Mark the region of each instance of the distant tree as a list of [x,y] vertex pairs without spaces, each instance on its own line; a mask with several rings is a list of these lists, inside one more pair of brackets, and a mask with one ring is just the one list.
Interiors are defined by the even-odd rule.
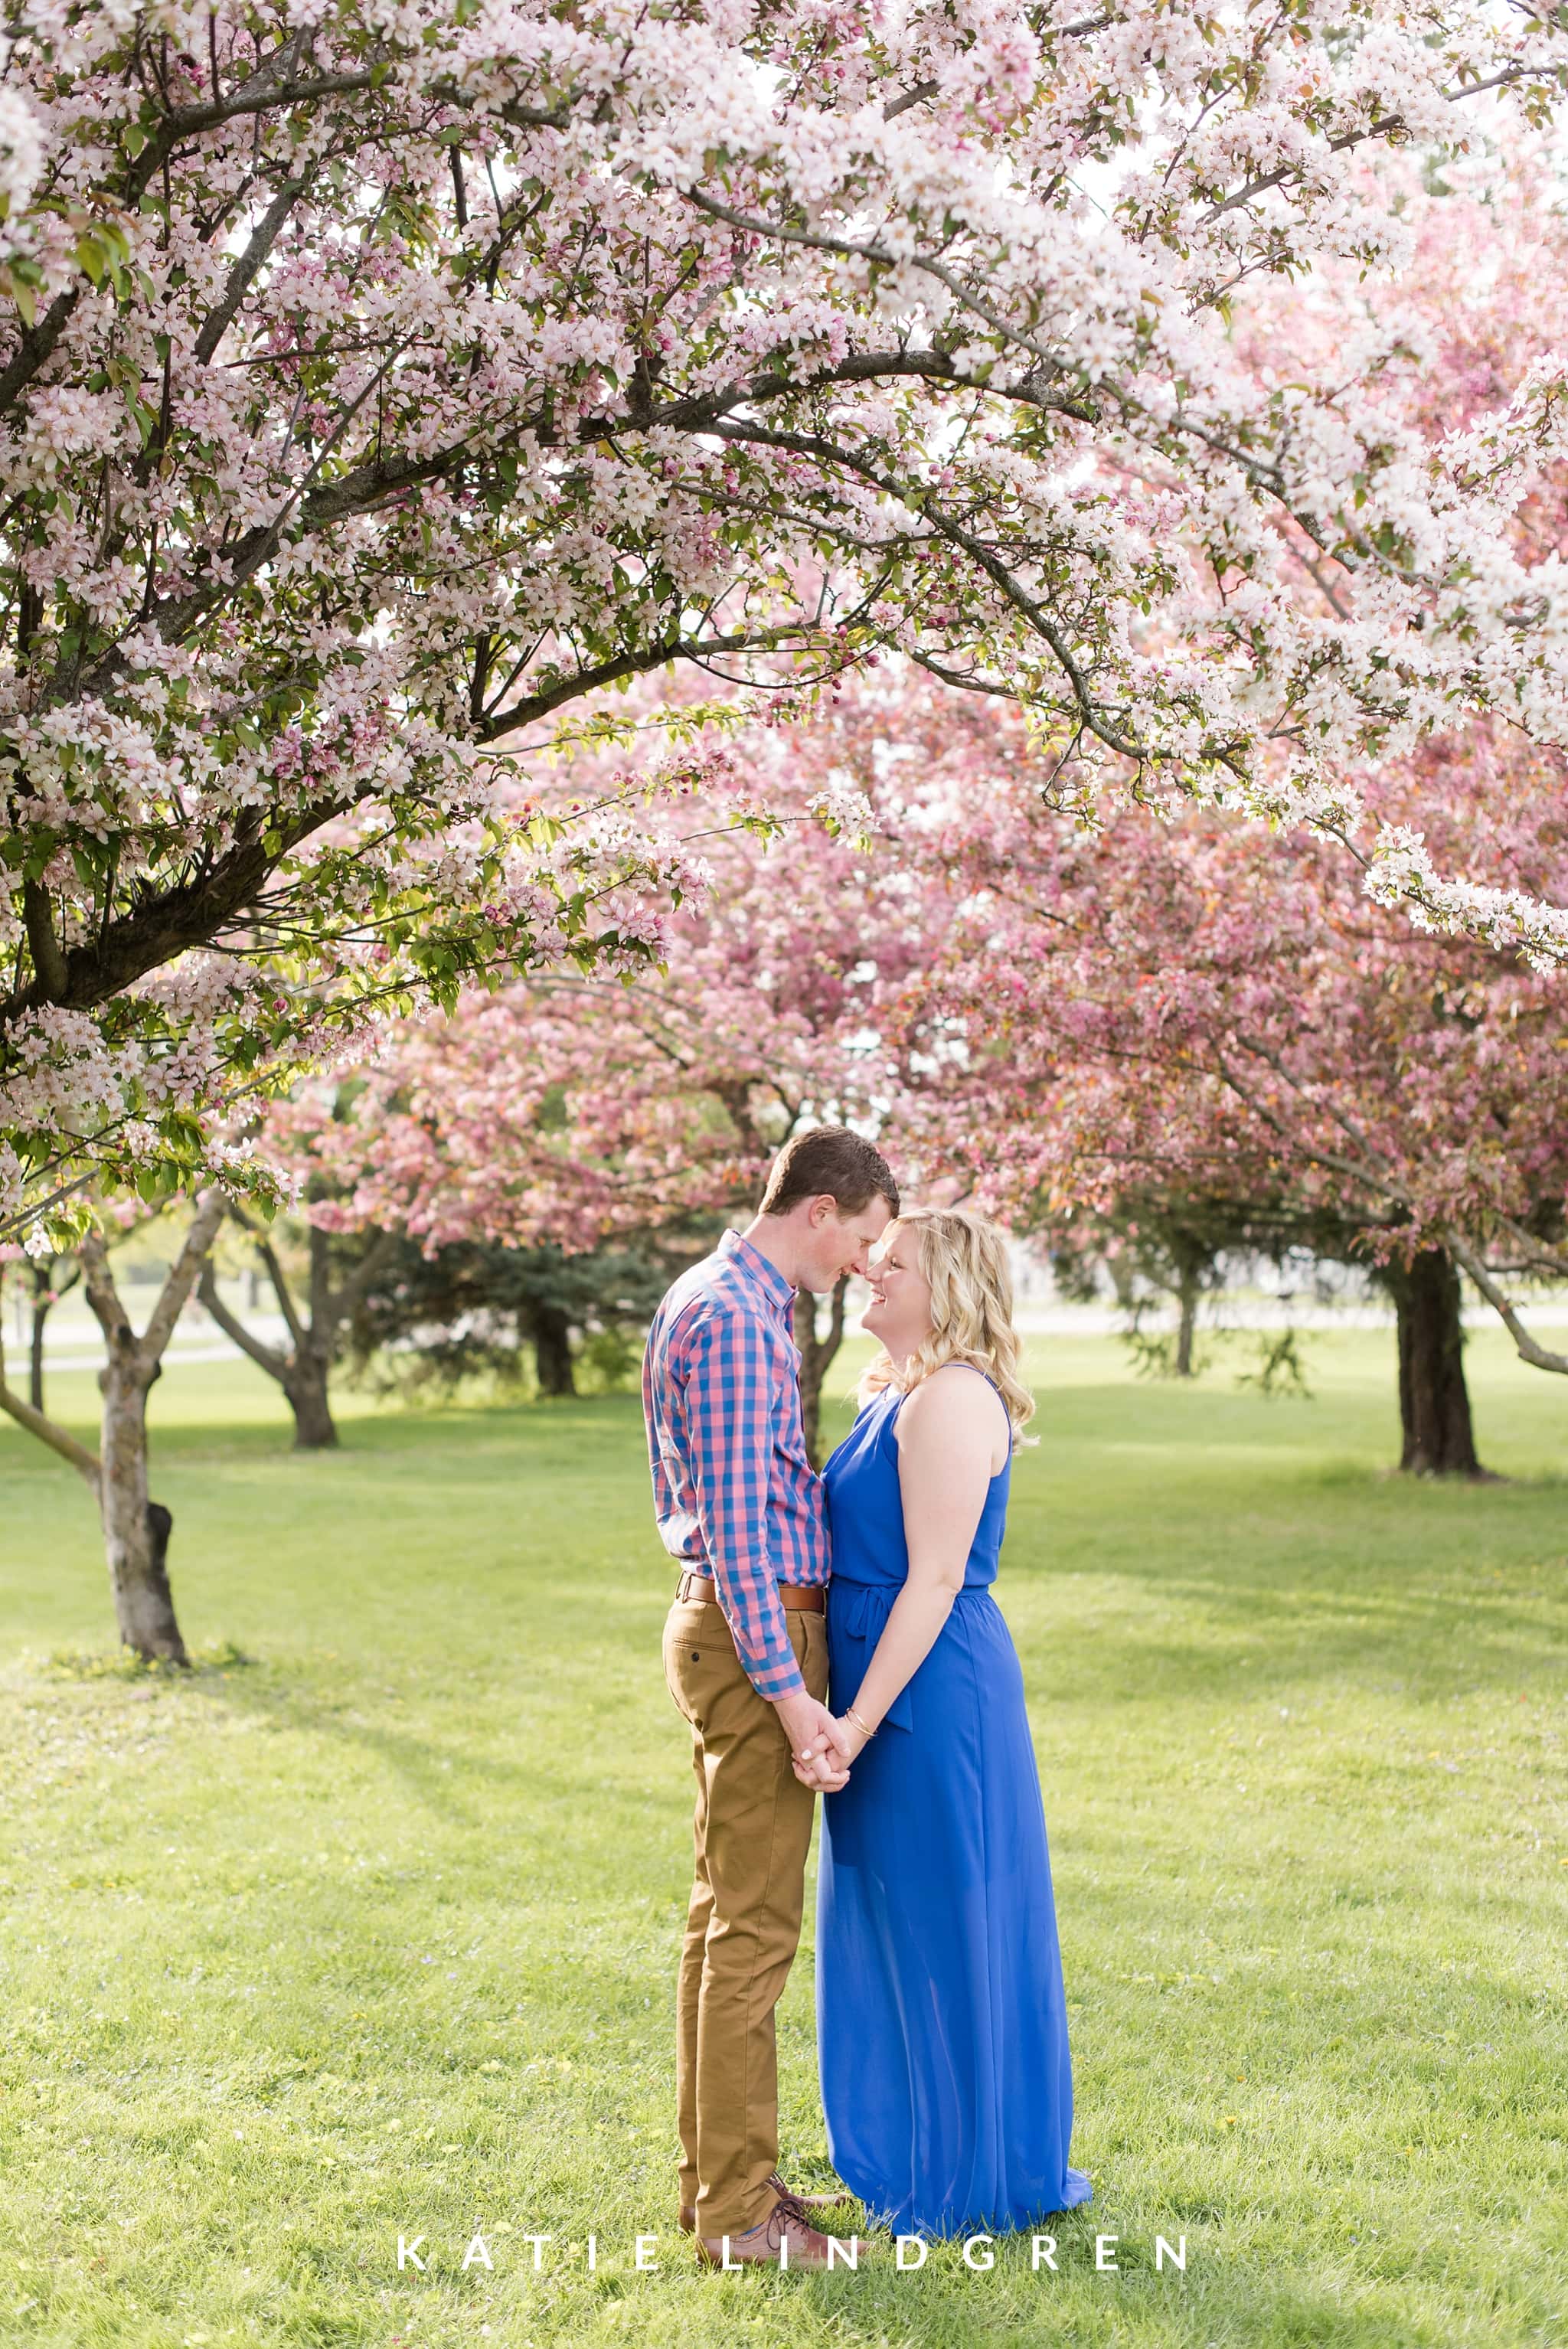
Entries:
[[[1141,1371],[1150,1375],[1189,1379],[1198,1371],[1198,1318],[1204,1299],[1221,1295],[1225,1286],[1227,1252],[1234,1246],[1234,1218],[1219,1218],[1204,1202],[1134,1193],[1100,1215],[1069,1219],[1062,1228],[1045,1234],[1058,1289],[1070,1299],[1088,1302],[1109,1282],[1123,1317],[1123,1335]],[[1174,1328],[1149,1327],[1151,1313],[1162,1323],[1166,1309],[1175,1307]]]
[[449,1242],[430,1252],[406,1238],[398,1241],[356,1307],[347,1341],[351,1374],[410,1392],[451,1389],[475,1378],[521,1383],[531,1366],[533,1386],[542,1397],[572,1396],[583,1363],[600,1383],[614,1386],[633,1375],[638,1360],[636,1341],[675,1271],[704,1251],[709,1237],[688,1230],[682,1241],[671,1233],[571,1254],[549,1246],[516,1249],[495,1242]]
[[46,1408],[46,1326],[55,1306],[79,1285],[82,1274],[79,1259],[50,1250],[24,1258],[19,1273],[29,1305],[29,1399],[34,1411],[42,1414]]
[[205,1264],[198,1293],[202,1306],[223,1333],[283,1389],[294,1417],[294,1450],[335,1448],[340,1440],[330,1405],[329,1381],[354,1315],[371,1283],[389,1266],[397,1247],[393,1236],[371,1230],[345,1239],[311,1222],[295,1235],[307,1264],[302,1282],[292,1281],[278,1244],[284,1237],[260,1225],[237,1204],[230,1208],[232,1219],[248,1233],[284,1324],[286,1338],[281,1346],[263,1339],[222,1299],[213,1262]]
[[[966,857],[973,894],[903,1009],[905,1048],[927,1071],[902,1113],[911,1144],[927,1166],[966,1174],[994,1205],[1047,1226],[1076,1208],[1133,1223],[1150,1197],[1202,1197],[1239,1216],[1267,1215],[1324,1257],[1374,1269],[1398,1306],[1405,1464],[1429,1473],[1479,1473],[1463,1382],[1459,1265],[1499,1304],[1524,1359],[1558,1371],[1568,1363],[1532,1339],[1501,1285],[1520,1273],[1562,1277],[1568,1187],[1568,1057],[1557,983],[1459,939],[1410,939],[1348,885],[1331,850],[1306,841],[1274,842],[1222,816],[1165,821],[1132,809],[1099,838],[1041,808],[1022,750],[1012,824],[995,817]],[[1552,886],[1563,871],[1558,767],[1478,732],[1464,753],[1426,761],[1419,785],[1428,807],[1441,804],[1449,854],[1483,837],[1491,858]],[[1400,775],[1377,779],[1386,807],[1398,808]]]

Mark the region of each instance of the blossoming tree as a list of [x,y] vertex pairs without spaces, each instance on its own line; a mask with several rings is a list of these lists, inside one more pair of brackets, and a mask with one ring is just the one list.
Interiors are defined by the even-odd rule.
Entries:
[[[1568,1371],[1568,1361],[1532,1338],[1505,1292],[1517,1277],[1568,1271],[1568,1072],[1560,982],[1464,940],[1410,936],[1398,917],[1366,904],[1331,845],[1301,838],[1280,843],[1219,813],[1165,823],[1133,809],[1096,839],[1043,811],[1024,787],[1010,827],[999,828],[970,855],[973,894],[947,944],[904,1000],[904,1037],[932,1070],[905,1122],[924,1163],[967,1174],[986,1200],[1025,1222],[1057,1223],[1079,1211],[1187,1210],[1299,1237],[1310,1247],[1379,1267],[1398,1304],[1407,1465],[1473,1473],[1476,1464],[1460,1362],[1460,1266],[1502,1314],[1525,1361]],[[1367,789],[1391,821],[1418,795],[1433,834],[1455,858],[1480,854],[1526,889],[1550,891],[1566,884],[1562,763],[1477,731],[1462,753],[1449,748],[1369,781]]]
[[[944,921],[946,880],[826,833],[813,810],[844,792],[841,766],[827,754],[851,719],[836,711],[833,726],[787,733],[765,725],[740,738],[728,776],[708,779],[709,812],[723,826],[710,893],[670,923],[665,968],[632,984],[553,974],[464,1000],[449,1017],[406,1024],[351,1086],[306,1085],[269,1112],[264,1148],[302,1186],[321,1247],[332,1233],[401,1234],[433,1252],[477,1241],[581,1253],[749,1208],[773,1151],[802,1122],[884,1114],[897,1076],[879,1041],[879,1003],[912,974]],[[821,1382],[843,1333],[841,1288],[819,1328],[810,1299],[796,1314],[809,1440],[814,1444]],[[768,838],[724,823],[759,792],[776,814]],[[323,1417],[328,1354],[319,1348],[320,1371]]]
[[[1228,1246],[1306,1247],[1375,1268],[1399,1310],[1407,1464],[1447,1470],[1475,1465],[1459,1353],[1459,1263],[1493,1296],[1520,1270],[1563,1271],[1568,1094],[1559,980],[1469,939],[1411,934],[1401,915],[1368,904],[1335,843],[1272,836],[1222,812],[1171,823],[1132,807],[1098,833],[1052,804],[1049,761],[1006,707],[892,668],[857,680],[805,728],[743,732],[729,752],[733,780],[798,819],[827,795],[870,837],[863,854],[796,820],[772,845],[728,833],[710,902],[673,925],[666,968],[631,986],[547,977],[401,1030],[344,1118],[308,1092],[273,1111],[267,1149],[319,1189],[324,1224],[411,1231],[429,1247],[476,1237],[584,1247],[696,1208],[734,1208],[751,1195],[767,1151],[799,1117],[849,1114],[872,1123],[911,1174],[962,1177],[1016,1220],[1060,1230],[1075,1213],[1143,1220],[1180,1211]],[[1478,730],[1366,783],[1390,824],[1418,804],[1439,851],[1527,894],[1568,886],[1561,834],[1562,762]],[[1524,1358],[1560,1368],[1509,1306]],[[810,1386],[814,1325],[801,1324]]]
[[581,698],[674,663],[829,671],[883,643],[970,687],[1017,696],[1077,762],[1357,833],[1377,887],[1553,959],[1568,928],[1550,905],[1442,877],[1414,827],[1370,828],[1327,759],[1499,703],[1544,740],[1565,723],[1558,574],[1521,549],[1513,522],[1561,455],[1563,408],[1555,367],[1524,372],[1463,432],[1426,435],[1400,403],[1398,335],[1359,326],[1318,369],[1260,370],[1229,335],[1229,314],[1260,275],[1400,261],[1403,212],[1367,159],[1539,121],[1561,84],[1568,39],[1557,13],[1425,0],[1299,0],[1287,11],[975,0],[849,9],[814,0],[410,1],[396,9],[149,0],[149,5],[17,14],[0,100],[0,575],[5,607],[0,712],[5,894],[0,903],[0,1236],[92,1173],[151,1190],[218,1166],[210,1118],[273,1067],[329,1052],[382,1008],[449,999],[475,972],[638,959],[688,865],[639,809],[546,823],[511,764]]

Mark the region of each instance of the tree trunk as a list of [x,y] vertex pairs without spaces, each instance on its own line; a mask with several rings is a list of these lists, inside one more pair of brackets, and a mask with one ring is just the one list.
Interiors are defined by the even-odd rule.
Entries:
[[556,1308],[540,1304],[534,1308],[531,1319],[538,1382],[541,1393],[552,1396],[571,1396],[576,1393],[570,1339],[570,1326],[565,1313]]
[[816,1469],[822,1465],[820,1436],[820,1396],[825,1375],[840,1348],[842,1340],[848,1278],[845,1275],[834,1288],[828,1334],[818,1336],[816,1297],[806,1291],[798,1292],[794,1311],[794,1338],[801,1358],[799,1377],[802,1421],[808,1457]]
[[1196,1319],[1200,1292],[1195,1283],[1183,1281],[1178,1292],[1179,1318],[1174,1361],[1174,1374],[1181,1379],[1193,1376],[1193,1357]]
[[328,1390],[328,1363],[313,1347],[303,1347],[296,1352],[281,1381],[294,1417],[295,1427],[293,1449],[306,1451],[338,1447],[339,1438],[330,1407]]
[[1427,1249],[1417,1254],[1408,1268],[1390,1264],[1384,1276],[1395,1299],[1398,1318],[1398,1385],[1402,1429],[1401,1469],[1415,1474],[1480,1477],[1483,1473],[1475,1450],[1470,1408],[1462,1363],[1461,1292],[1457,1267],[1445,1249]]
[[174,1609],[166,1564],[172,1513],[149,1497],[146,1407],[151,1380],[143,1373],[133,1338],[127,1328],[128,1347],[110,1344],[109,1360],[99,1378],[103,1397],[99,1502],[120,1642],[145,1658],[189,1663]]
[[281,1261],[266,1237],[237,1207],[234,1218],[250,1233],[266,1270],[288,1332],[286,1350],[263,1343],[224,1304],[211,1261],[203,1268],[198,1292],[202,1306],[226,1337],[282,1387],[294,1417],[294,1451],[336,1448],[340,1441],[329,1402],[329,1381],[344,1328],[380,1264],[386,1262],[394,1246],[387,1234],[373,1234],[356,1269],[337,1288],[334,1288],[328,1234],[315,1226],[309,1231],[309,1319],[303,1321]]
[[104,1238],[98,1231],[86,1236],[78,1251],[88,1299],[103,1333],[108,1357],[98,1379],[103,1398],[101,1454],[94,1468],[120,1640],[145,1658],[190,1662],[175,1616],[167,1564],[172,1514],[148,1496],[147,1400],[180,1314],[202,1273],[224,1213],[224,1195],[213,1186],[198,1195],[190,1226],[140,1339],[132,1328],[114,1280]]
[[30,1337],[29,1374],[29,1398],[33,1409],[41,1413],[45,1411],[45,1325],[54,1301],[53,1297],[36,1294],[33,1301]]

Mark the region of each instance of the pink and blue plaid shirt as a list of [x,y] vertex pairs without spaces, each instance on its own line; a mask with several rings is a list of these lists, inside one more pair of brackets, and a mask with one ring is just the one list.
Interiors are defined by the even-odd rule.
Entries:
[[799,1383],[799,1355],[792,1337],[793,1287],[745,1237],[729,1230],[713,1253],[674,1283],[654,1319],[645,1357],[643,1386],[657,1521],[665,1548],[683,1564],[711,1576],[743,1666],[759,1694],[771,1700],[803,1689],[777,1585],[825,1584],[830,1578],[830,1549],[823,1488],[806,1454]]

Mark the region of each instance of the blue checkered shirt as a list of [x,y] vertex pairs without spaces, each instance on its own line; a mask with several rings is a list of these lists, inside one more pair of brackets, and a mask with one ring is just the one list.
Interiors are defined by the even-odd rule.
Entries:
[[778,1583],[825,1585],[831,1570],[823,1487],[806,1454],[799,1396],[799,1355],[792,1337],[793,1287],[739,1233],[725,1232],[716,1251],[676,1281],[654,1318],[645,1357],[643,1384],[656,1516],[664,1546],[681,1563],[711,1576],[743,1666],[759,1694],[773,1699],[804,1689],[778,1591]]

